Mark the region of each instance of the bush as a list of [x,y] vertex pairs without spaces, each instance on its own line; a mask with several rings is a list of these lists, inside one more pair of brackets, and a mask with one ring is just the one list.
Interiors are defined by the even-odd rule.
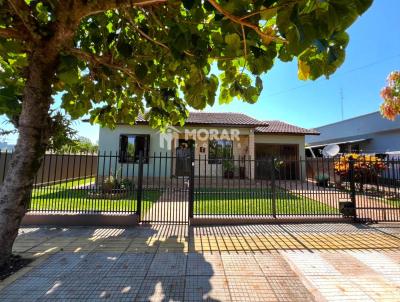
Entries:
[[359,184],[359,189],[362,190],[363,188],[363,184],[367,182],[376,179],[387,167],[385,163],[381,158],[371,155],[347,154],[335,160],[334,168],[335,172],[343,179],[349,180],[350,168],[350,159],[353,158],[354,160],[354,181]]

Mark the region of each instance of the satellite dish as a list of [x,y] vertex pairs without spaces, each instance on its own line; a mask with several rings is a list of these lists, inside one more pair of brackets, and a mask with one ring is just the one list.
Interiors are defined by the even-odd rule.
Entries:
[[340,147],[336,144],[329,144],[323,148],[322,153],[323,157],[332,157],[336,156],[339,152],[340,151]]

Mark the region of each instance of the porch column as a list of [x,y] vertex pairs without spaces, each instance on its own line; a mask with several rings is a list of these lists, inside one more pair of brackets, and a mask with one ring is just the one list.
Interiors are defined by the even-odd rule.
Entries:
[[255,178],[255,142],[254,131],[255,130],[251,129],[249,135],[249,144],[248,148],[249,152],[249,156],[251,160],[251,171],[250,178],[253,179]]

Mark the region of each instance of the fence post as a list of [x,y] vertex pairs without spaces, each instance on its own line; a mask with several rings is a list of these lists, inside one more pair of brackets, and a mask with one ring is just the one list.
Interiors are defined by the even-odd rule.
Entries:
[[272,214],[275,219],[276,217],[276,194],[275,175],[275,158],[272,158],[271,161],[271,169],[270,167],[271,175],[271,185],[272,203]]
[[350,156],[349,159],[349,173],[350,191],[350,197],[352,205],[353,217],[354,220],[356,220],[356,190],[355,186],[354,167],[354,162],[355,162],[354,158]]
[[194,198],[194,174],[195,164],[194,157],[194,153],[192,150],[190,153],[190,167],[189,186],[189,190],[188,194],[189,194],[188,214],[189,220],[191,219],[189,218],[193,218],[193,214]]
[[143,182],[143,153],[141,152],[139,152],[139,158],[138,177],[137,198],[137,213],[139,221],[141,220],[141,206],[142,200]]

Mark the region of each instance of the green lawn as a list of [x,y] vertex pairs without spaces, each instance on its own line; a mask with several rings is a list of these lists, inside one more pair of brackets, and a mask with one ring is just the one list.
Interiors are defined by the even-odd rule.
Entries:
[[[35,188],[32,193],[32,197],[30,206],[30,210],[35,211],[35,210],[60,211],[100,212],[135,212],[137,207],[136,192],[129,192],[122,197],[117,199],[111,199],[96,197],[95,191],[85,188],[78,188],[85,183],[82,181],[75,180],[61,184],[50,185],[39,188]],[[156,190],[147,190],[143,192],[142,199],[142,211],[144,212],[150,208],[153,202],[155,202],[159,197],[161,193]],[[86,183],[87,185],[94,181],[94,179],[90,181],[86,178]]]
[[[194,215],[222,214],[241,215],[247,215],[251,214],[260,215],[273,215],[272,196],[271,191],[267,189],[221,189],[208,188],[204,189],[195,189]],[[318,215],[331,214],[339,214],[338,210],[320,202],[303,196],[292,194],[283,190],[277,190],[276,195],[276,214],[281,214],[285,215],[294,214],[314,214]]]
[[[95,212],[135,212],[137,207],[137,193],[132,191],[117,199],[111,199],[96,197],[92,194],[96,191],[81,187],[84,183],[81,179],[60,184],[56,184],[33,189],[30,210]],[[243,189],[231,188],[227,189],[213,188],[201,188],[195,190],[194,215],[220,214],[243,215],[273,215],[272,196],[271,191],[267,189]],[[276,195],[276,214],[281,214],[285,215],[294,214],[313,214],[317,215],[330,214],[339,214],[338,210],[322,203],[303,196],[292,194],[284,190],[277,190]],[[142,197],[142,212],[145,213],[158,198],[163,193],[159,190],[144,190]],[[94,179],[86,179],[86,185],[94,183]]]
[[400,208],[400,199],[398,198],[380,198],[379,200],[383,202],[389,206],[392,207],[396,208]]

